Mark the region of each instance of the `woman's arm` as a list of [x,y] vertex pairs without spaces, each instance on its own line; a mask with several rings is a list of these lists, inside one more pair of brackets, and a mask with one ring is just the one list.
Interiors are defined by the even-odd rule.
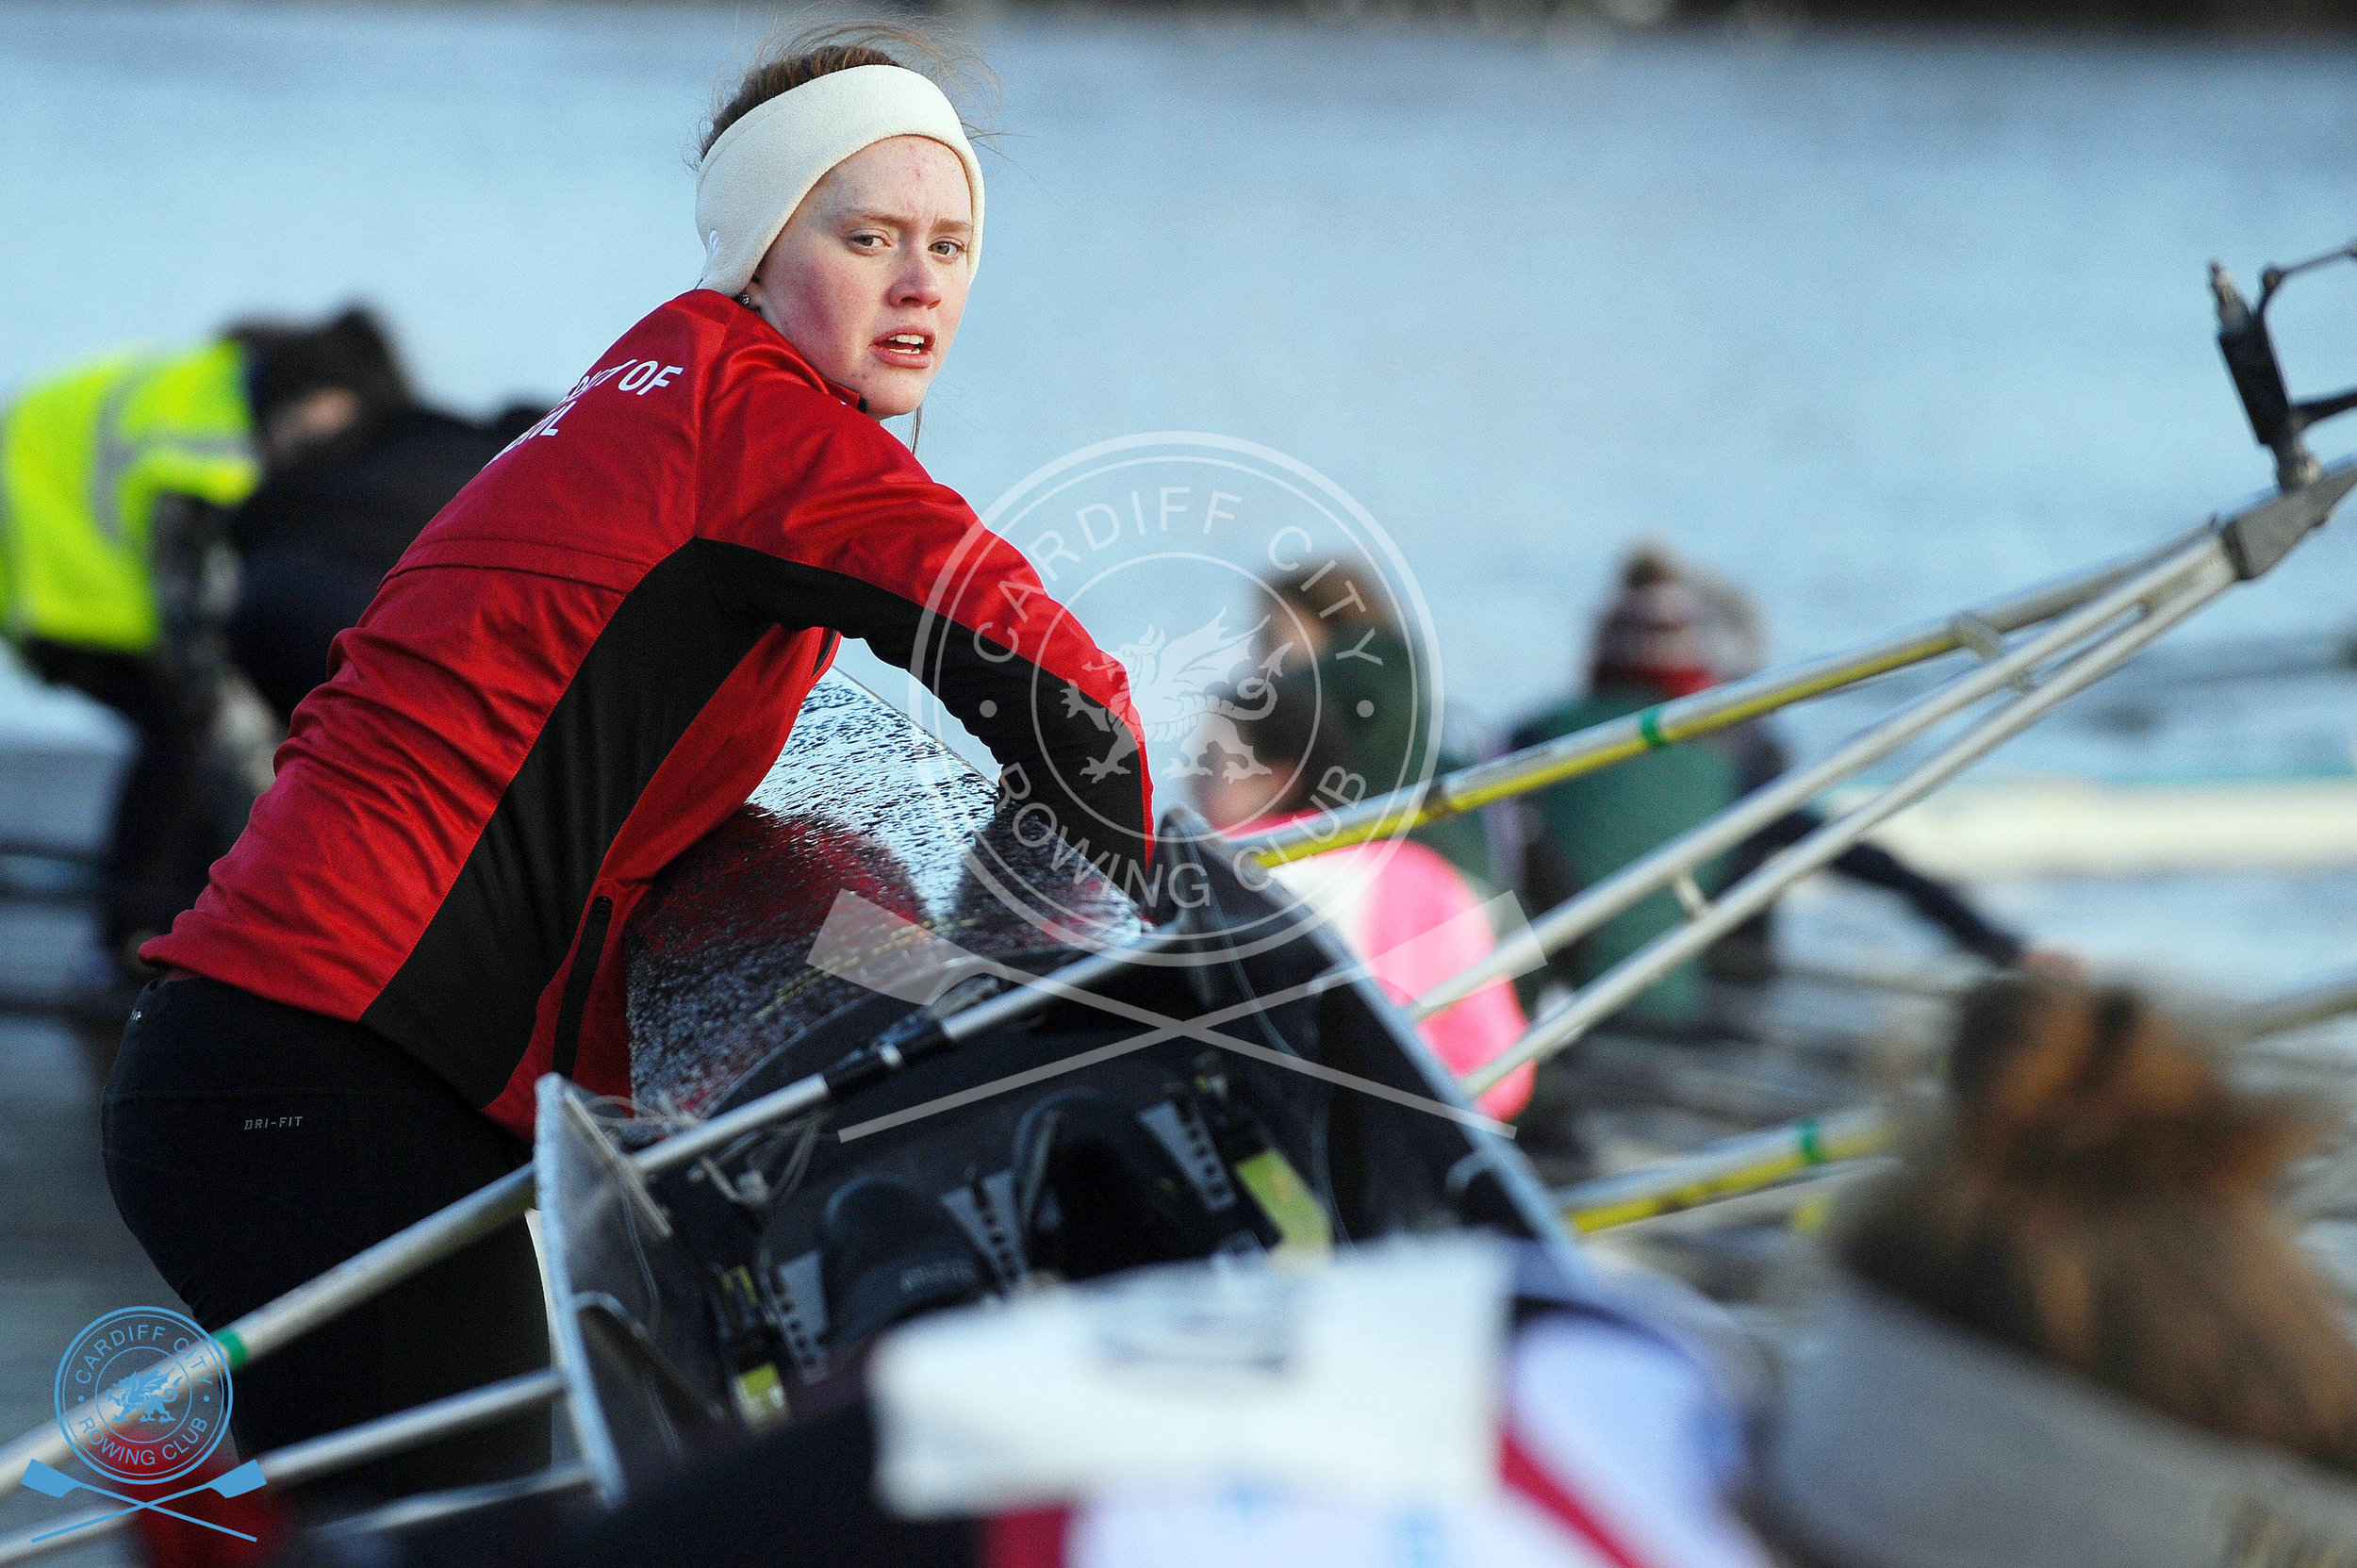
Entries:
[[822,627],[865,641],[880,658],[918,677],[1001,763],[1001,801],[1041,804],[1056,833],[1127,886],[1128,860],[1144,869],[1152,850],[1152,803],[1144,743],[1123,669],[1051,596],[1021,553],[984,527],[956,493],[931,481],[896,439],[872,421],[807,393],[821,419],[791,421],[751,494],[707,499],[709,576],[723,603],[783,625]]

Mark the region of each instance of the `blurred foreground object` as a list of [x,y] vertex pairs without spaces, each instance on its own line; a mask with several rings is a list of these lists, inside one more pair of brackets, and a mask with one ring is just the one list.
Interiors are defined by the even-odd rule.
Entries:
[[1630,1299],[1562,1280],[1535,1249],[1463,1235],[1396,1240],[1351,1252],[1314,1275],[1185,1265],[914,1324],[880,1348],[875,1379],[883,1444],[876,1482],[888,1506],[917,1515],[1046,1507],[1052,1561],[1100,1568],[1178,1561],[1231,1564],[1616,1564],[1623,1568],[1734,1568],[1766,1561],[1731,1503],[1742,1477],[1737,1411],[1708,1358]]
[[2342,1560],[2357,1543],[2357,1355],[2327,1287],[2297,1248],[2273,1196],[2275,1179],[2321,1125],[2300,1103],[2238,1092],[2226,1081],[2211,1051],[2134,993],[2015,976],[1985,984],[1964,1003],[1951,1050],[1947,1110],[1891,1180],[1871,1194],[1838,1245],[1846,1275],[1786,1387],[1769,1469],[1773,1510],[1819,1560],[1851,1568],[2029,1568],[2047,1563],[2158,1565]]
[[1539,1248],[1475,1234],[1389,1239],[1306,1273],[1229,1261],[1159,1268],[937,1315],[898,1330],[878,1347],[872,1401],[740,1449],[599,1520],[554,1557],[569,1568],[632,1563],[680,1551],[705,1568],[893,1565],[897,1568],[1144,1568],[1149,1564],[1466,1568],[1760,1568],[1768,1560],[1735,1510],[1743,1477],[1738,1415],[1718,1364],[1675,1321],[1699,1308],[1565,1279]]

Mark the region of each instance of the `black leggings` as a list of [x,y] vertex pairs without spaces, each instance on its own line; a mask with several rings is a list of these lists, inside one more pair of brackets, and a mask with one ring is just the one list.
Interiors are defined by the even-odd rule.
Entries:
[[[201,1325],[215,1330],[376,1242],[516,1168],[526,1149],[399,1048],[366,1028],[276,1003],[206,978],[154,982],[140,995],[105,1095],[102,1114],[107,1180],[123,1218]],[[545,1313],[530,1238],[520,1220],[391,1288],[234,1376],[232,1428],[247,1457],[548,1363]],[[547,1418],[536,1414],[351,1471],[338,1489],[382,1495],[522,1474],[548,1462]]]

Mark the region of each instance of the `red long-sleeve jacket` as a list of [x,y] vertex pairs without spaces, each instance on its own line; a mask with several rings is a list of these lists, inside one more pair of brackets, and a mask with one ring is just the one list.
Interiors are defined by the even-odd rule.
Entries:
[[1072,686],[1137,732],[1125,678],[1052,600],[1030,569],[842,388],[824,380],[756,313],[701,289],[664,305],[625,335],[550,416],[491,463],[418,537],[357,626],[336,639],[328,681],[297,708],[271,787],[199,900],[141,955],[385,1033],[512,1131],[530,1131],[534,1080],[552,1068],[602,1094],[629,1092],[628,1042],[615,938],[654,874],[744,801],[781,752],[802,701],[847,634],[917,674],[1005,762],[1070,803],[1069,820],[1116,824],[1146,855],[1152,814],[1141,734],[1136,768],[1089,785],[1077,764],[1104,745],[1090,718],[1034,696]]

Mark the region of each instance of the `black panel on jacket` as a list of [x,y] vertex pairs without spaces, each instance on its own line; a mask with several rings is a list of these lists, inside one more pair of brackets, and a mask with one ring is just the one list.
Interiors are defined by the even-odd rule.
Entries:
[[769,625],[721,610],[711,591],[697,542],[672,553],[625,595],[554,707],[429,927],[361,1020],[409,1048],[479,1106],[501,1094],[531,1038],[538,998],[566,958],[603,857],[659,766]]
[[[865,639],[882,658],[908,668],[926,613],[920,605],[856,578],[783,560],[749,547],[698,538],[666,557],[623,597],[548,718],[426,932],[361,1020],[404,1046],[480,1107],[503,1092],[531,1039],[538,999],[571,950],[601,864],[658,767],[760,637],[778,629],[827,628]],[[1080,770],[1107,743],[1094,722],[1042,696],[1054,683],[1026,659],[983,657],[968,635],[943,637],[927,684],[1010,767],[1021,766],[1057,821],[1104,828],[1093,855],[1118,885],[1129,885],[1146,838],[1146,759],[1092,785]],[[588,971],[564,999],[586,1001]]]

